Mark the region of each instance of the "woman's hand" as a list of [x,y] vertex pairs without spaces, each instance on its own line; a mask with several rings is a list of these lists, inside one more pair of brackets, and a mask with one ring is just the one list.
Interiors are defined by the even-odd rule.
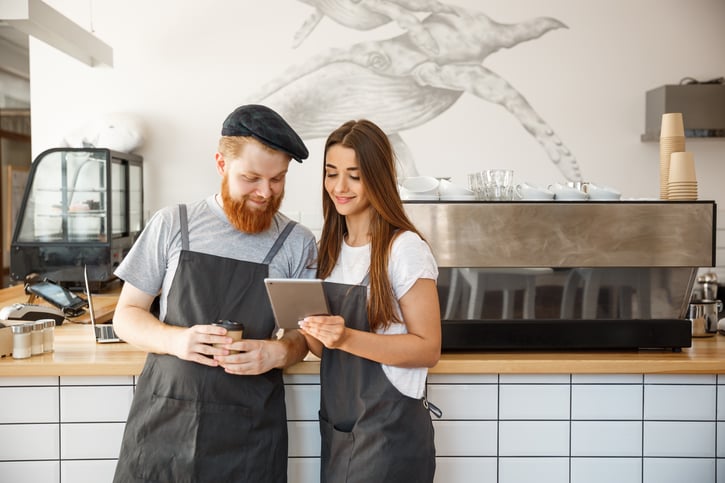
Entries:
[[348,330],[345,326],[345,322],[343,318],[339,316],[307,316],[299,323],[300,329],[303,333],[312,337],[318,340],[328,349],[336,349],[341,347],[345,341],[347,337]]

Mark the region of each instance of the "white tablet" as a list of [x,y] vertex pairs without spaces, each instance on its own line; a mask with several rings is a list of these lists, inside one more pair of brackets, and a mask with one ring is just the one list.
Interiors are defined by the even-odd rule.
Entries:
[[309,315],[320,315],[329,314],[329,308],[323,287],[323,282],[319,279],[297,279],[275,278],[264,278],[265,285],[277,324],[281,329],[298,329],[298,321]]

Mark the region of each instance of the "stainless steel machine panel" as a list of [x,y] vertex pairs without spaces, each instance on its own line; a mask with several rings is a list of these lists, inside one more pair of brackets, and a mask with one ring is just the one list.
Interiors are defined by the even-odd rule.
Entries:
[[450,203],[406,202],[404,206],[408,214],[430,243],[440,267],[547,267],[552,268],[575,267],[697,267],[714,266],[715,203],[711,201],[693,202],[586,202],[472,202]]

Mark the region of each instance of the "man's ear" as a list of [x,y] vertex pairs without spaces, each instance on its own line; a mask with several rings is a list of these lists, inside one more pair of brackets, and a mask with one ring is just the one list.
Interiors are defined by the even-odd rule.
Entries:
[[226,166],[226,162],[222,154],[218,152],[216,152],[215,157],[216,165],[218,173],[223,176],[225,172]]

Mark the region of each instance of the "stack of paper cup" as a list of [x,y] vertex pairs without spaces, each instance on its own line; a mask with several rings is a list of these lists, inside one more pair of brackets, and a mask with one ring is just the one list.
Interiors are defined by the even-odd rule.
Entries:
[[670,156],[670,164],[668,182],[668,199],[673,200],[686,200],[690,201],[697,200],[698,194],[694,158],[692,152],[673,152]]
[[669,199],[668,186],[670,167],[670,155],[674,152],[685,152],[685,146],[684,126],[682,113],[666,113],[662,115],[660,138],[660,199]]

